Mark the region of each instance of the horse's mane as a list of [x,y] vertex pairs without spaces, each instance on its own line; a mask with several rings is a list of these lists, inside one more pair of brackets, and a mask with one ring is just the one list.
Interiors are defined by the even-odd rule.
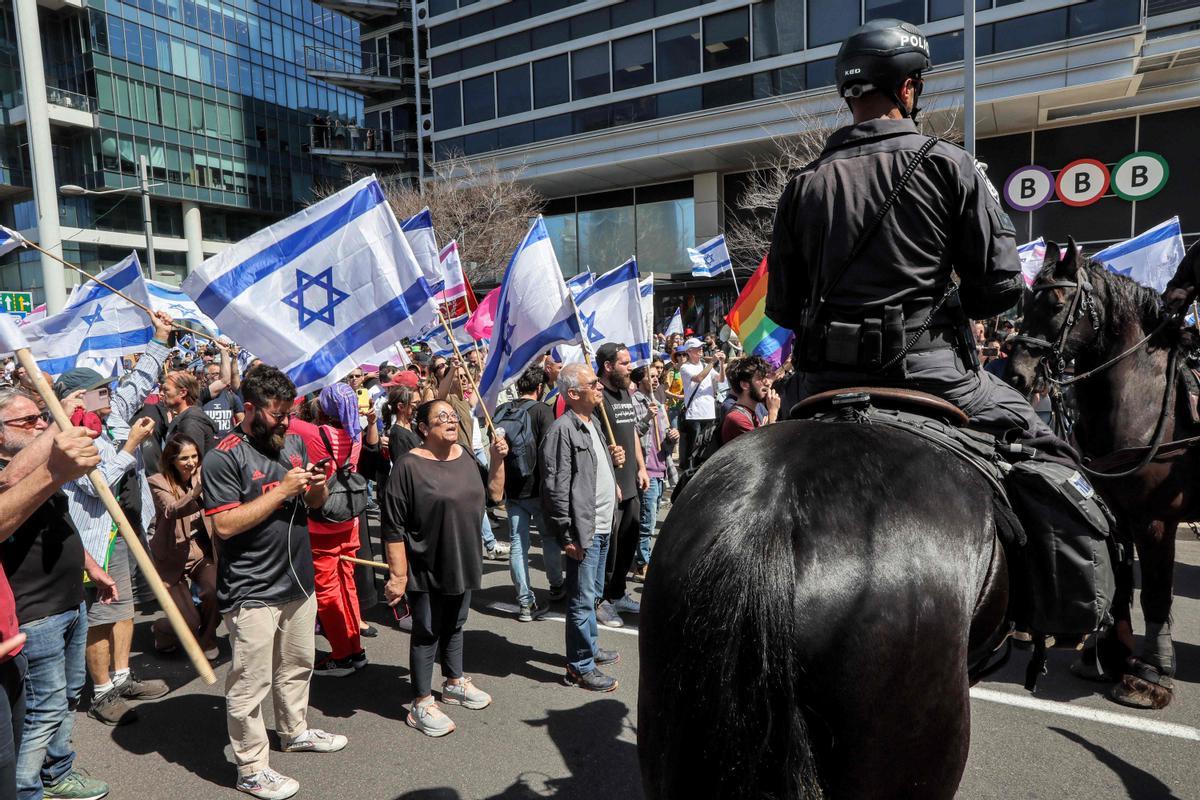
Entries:
[[[1104,311],[1107,329],[1104,333],[1105,337],[1115,335],[1130,324],[1135,324],[1148,332],[1156,327],[1163,317],[1157,292],[1138,283],[1129,277],[1112,272],[1100,262],[1088,258],[1085,267],[1093,285],[1103,285],[1107,299]],[[1057,278],[1058,265],[1051,263],[1044,266],[1034,283],[1051,282]]]

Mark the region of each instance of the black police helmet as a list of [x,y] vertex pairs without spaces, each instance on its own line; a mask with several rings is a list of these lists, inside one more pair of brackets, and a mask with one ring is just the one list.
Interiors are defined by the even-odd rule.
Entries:
[[908,77],[918,75],[931,65],[927,39],[918,27],[910,23],[895,19],[876,19],[858,28],[843,43],[836,58],[835,66],[838,94],[844,98],[857,96],[866,91],[877,89],[895,96],[896,91]]

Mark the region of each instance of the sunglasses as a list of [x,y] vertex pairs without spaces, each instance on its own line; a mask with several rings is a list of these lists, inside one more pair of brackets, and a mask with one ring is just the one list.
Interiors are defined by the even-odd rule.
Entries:
[[51,416],[49,412],[41,412],[43,413],[9,419],[0,421],[5,425],[22,428],[31,428],[36,426],[39,421],[46,422],[50,422]]

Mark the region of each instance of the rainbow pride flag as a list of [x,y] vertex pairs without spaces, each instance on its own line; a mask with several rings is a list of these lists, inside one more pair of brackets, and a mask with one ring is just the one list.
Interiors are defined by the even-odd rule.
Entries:
[[777,368],[789,357],[794,339],[793,331],[779,326],[766,316],[765,307],[768,279],[766,257],[745,285],[733,307],[725,319],[738,336],[746,353],[760,356]]

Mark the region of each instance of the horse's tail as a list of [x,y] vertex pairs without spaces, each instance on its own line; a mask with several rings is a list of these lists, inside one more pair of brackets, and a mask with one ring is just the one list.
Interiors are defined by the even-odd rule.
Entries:
[[[654,554],[662,569],[649,571],[644,600],[649,610],[661,599],[673,610],[668,614],[643,614],[641,632],[653,648],[642,647],[639,717],[639,744],[647,797],[660,799],[689,797],[790,800],[824,797],[804,709],[807,705],[803,667],[798,663],[796,598],[799,579],[790,513],[763,508],[757,515],[737,508],[724,526],[716,519],[718,534],[702,542],[680,535]],[[704,549],[684,555],[671,546],[681,543]],[[677,555],[690,564],[686,569],[671,569]],[[680,499],[687,504],[692,491]]]

